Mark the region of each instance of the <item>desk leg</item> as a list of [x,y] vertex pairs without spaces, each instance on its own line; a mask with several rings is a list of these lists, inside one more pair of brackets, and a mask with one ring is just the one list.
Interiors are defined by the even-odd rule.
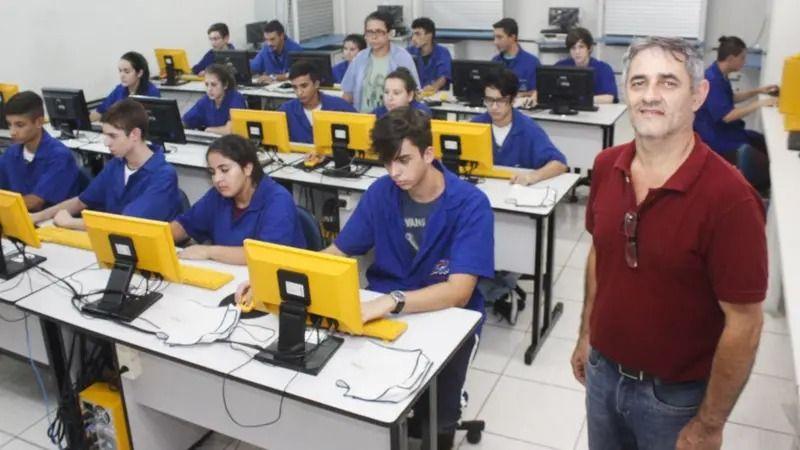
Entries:
[[603,132],[603,149],[614,146],[614,139],[615,125],[610,126],[602,128]]
[[[66,428],[67,447],[73,449],[84,448],[82,432],[82,422],[77,393],[73,392],[73,385],[68,364],[61,332],[59,325],[51,320],[41,318],[40,320],[45,341],[48,357],[56,379],[60,399],[59,406],[65,407],[63,422]],[[69,398],[68,402],[63,400]]]
[[543,226],[542,218],[535,217],[536,225],[535,246],[534,257],[534,283],[533,304],[531,305],[533,309],[532,330],[531,344],[526,351],[524,358],[525,364],[530,365],[532,362],[540,345],[539,339],[540,333],[540,326],[542,278],[542,263],[541,258],[542,254]]
[[408,435],[407,422],[405,417],[390,427],[390,439],[391,441],[390,446],[391,450],[408,450]]
[[422,423],[422,450],[437,450],[438,446],[438,430],[437,389],[437,377],[433,376],[428,387],[428,410],[429,420]]
[[544,278],[544,314],[541,337],[542,341],[545,339],[563,312],[563,303],[559,302],[552,306],[552,294],[554,267],[554,254],[555,238],[554,234],[555,228],[555,211],[554,209],[548,217],[547,228],[546,271]]

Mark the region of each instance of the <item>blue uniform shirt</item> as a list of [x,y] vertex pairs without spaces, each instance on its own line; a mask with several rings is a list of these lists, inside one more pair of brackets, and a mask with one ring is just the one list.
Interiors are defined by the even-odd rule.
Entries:
[[[114,88],[97,109],[97,113],[104,113],[112,106],[119,101],[123,100],[129,96],[129,92],[128,88],[120,84]],[[144,95],[151,97],[160,97],[160,91],[154,84],[147,80],[146,90]]]
[[[430,108],[426,103],[414,100],[408,105],[413,108],[421,111],[425,113],[426,115],[431,116],[432,112]],[[383,105],[381,105],[373,110],[373,114],[378,118],[382,117],[388,113],[388,109]]]
[[515,57],[510,59],[505,58],[503,54],[498,54],[492,58],[492,61],[503,62],[505,66],[514,72],[517,76],[519,80],[519,91],[522,92],[536,90],[536,69],[540,64],[539,58],[519,47],[519,50]]
[[[303,106],[299,99],[294,99],[282,104],[278,110],[286,113],[290,140],[292,142],[313,143],[313,129],[311,124],[305,114]],[[319,92],[322,111],[329,111],[356,112],[355,108],[351,104],[339,97],[329,95]]]
[[176,217],[180,209],[180,201],[176,171],[173,166],[166,162],[163,151],[158,147],[142,167],[129,177],[127,186],[124,182],[124,170],[126,163],[123,158],[113,158],[106,163],[103,169],[79,196],[80,201],[87,205],[89,209],[155,220],[170,221]]
[[335,83],[341,84],[342,81],[349,65],[349,61],[345,60],[337,64],[332,67],[332,72]]
[[[374,291],[386,293],[396,290],[415,290],[446,281],[449,275],[457,273],[489,278],[494,277],[494,218],[488,199],[479,189],[444,169],[436,160],[433,165],[444,174],[445,188],[437,206],[428,218],[421,247],[416,254],[405,236],[405,227],[402,215],[401,197],[404,193],[387,175],[376,180],[364,194],[352,215],[335,241],[335,246],[348,255],[362,255],[374,248],[374,261],[367,271],[368,288]],[[465,308],[484,313],[484,298],[476,287]]]
[[738,149],[742,145],[748,143],[748,139],[744,121],[740,119],[726,124],[722,119],[735,108],[734,97],[730,82],[721,71],[716,61],[705,70],[705,77],[708,81],[710,89],[704,103],[695,115],[694,124],[694,129],[701,137],[704,142],[715,151],[722,154]]
[[[512,110],[512,126],[502,146],[498,147],[493,137],[492,140],[494,161],[494,165],[537,169],[554,160],[567,164],[565,156],[555,147],[544,130],[532,119],[516,109]],[[487,112],[473,118],[472,122],[492,124],[491,118]]]
[[[198,74],[206,69],[210,64],[214,63],[215,57],[213,48],[212,50],[207,51],[200,61],[192,67],[192,71],[194,74]],[[226,47],[230,50],[236,49],[232,44],[228,43]]]
[[248,238],[306,249],[306,242],[297,215],[296,207],[291,195],[285,188],[265,175],[257,186],[249,205],[236,220],[233,216],[234,199],[224,197],[213,187],[185,213],[179,216],[177,220],[192,239],[200,243],[211,241],[212,245],[242,246],[244,240]]
[[25,195],[33,194],[43,199],[46,206],[56,204],[78,194],[78,167],[71,151],[60,141],[50,136],[46,131],[42,131],[42,138],[31,162],[27,162],[23,155],[23,144],[17,144],[10,146],[0,158],[0,188],[16,192]]
[[429,56],[428,63],[426,64],[419,48],[410,45],[407,50],[413,58],[417,69],[420,81],[420,88],[430,85],[442,76],[446,77],[448,81],[442,89],[447,89],[451,78],[452,71],[451,67],[452,63],[452,58],[450,53],[444,46],[434,43],[432,52]]
[[235,108],[243,109],[246,108],[246,102],[244,96],[234,89],[226,92],[218,109],[213,100],[206,95],[199,99],[192,108],[183,115],[182,120],[187,128],[196,129],[211,127],[222,126],[226,124],[230,119],[230,109]]
[[282,53],[278,54],[274,53],[270,47],[265,44],[256,56],[250,62],[251,71],[255,74],[263,73],[264,74],[283,74],[289,72],[289,66],[288,53],[303,50],[299,44],[286,36]]
[[[615,103],[618,102],[618,91],[615,76],[613,70],[609,64],[591,57],[588,66],[594,70],[593,77],[594,95],[612,95]],[[575,67],[575,61],[571,58],[567,58],[557,62],[556,65],[561,66]]]

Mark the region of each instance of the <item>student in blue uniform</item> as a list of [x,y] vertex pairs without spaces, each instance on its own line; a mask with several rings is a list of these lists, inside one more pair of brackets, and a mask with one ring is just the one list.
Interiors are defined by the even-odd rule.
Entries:
[[511,18],[504,18],[493,24],[493,42],[499,53],[491,59],[492,61],[503,62],[507,68],[511,69],[516,75],[519,80],[519,96],[524,97],[531,96],[535,97],[536,85],[536,68],[541,64],[537,57],[521,48],[518,42],[518,26],[516,21]]
[[102,170],[81,194],[31,215],[32,220],[36,223],[51,219],[60,227],[75,229],[84,229],[83,219],[73,217],[86,209],[156,220],[167,221],[174,219],[179,212],[180,201],[176,171],[173,166],[166,162],[162,148],[150,149],[144,140],[148,127],[148,114],[144,107],[133,99],[124,99],[113,106],[103,115],[102,122],[104,141],[114,158],[107,162]]
[[228,26],[224,23],[213,23],[208,29],[207,33],[211,48],[196,65],[192,66],[192,72],[197,75],[203,76],[206,68],[214,62],[214,51],[230,50],[235,49],[233,45],[229,43],[229,31]]
[[[367,271],[368,289],[383,293],[380,297],[362,304],[362,318],[366,322],[392,314],[432,311],[455,307],[467,308],[484,314],[484,300],[476,286],[479,278],[493,276],[494,258],[494,218],[488,199],[479,189],[448,171],[435,159],[429,117],[413,108],[400,108],[377,120],[372,133],[372,146],[389,172],[370,186],[333,244],[323,251],[340,256],[362,255],[374,249],[374,261]],[[480,325],[475,336],[470,336],[443,368],[437,379],[439,449],[451,449],[456,426],[461,414],[461,394],[472,350],[480,331]],[[426,420],[428,400],[418,401],[410,431]],[[245,282],[237,291],[239,302],[245,296],[249,286]]]
[[431,93],[448,88],[451,77],[452,58],[450,52],[443,46],[435,42],[436,29],[435,24],[430,18],[422,17],[414,20],[411,25],[412,33],[411,40],[412,44],[407,49],[414,59],[423,91]]
[[350,63],[360,51],[366,48],[366,41],[362,35],[356,34],[349,34],[344,38],[342,49],[344,60],[332,67],[332,70],[335,83],[341,83],[348,68]]
[[148,64],[146,59],[138,52],[131,51],[123,54],[118,64],[120,84],[112,90],[97,109],[89,115],[92,122],[98,121],[101,117],[111,106],[130,95],[135,95],[155,97],[160,97],[160,92],[156,86],[149,81],[150,73]]
[[472,122],[492,124],[494,165],[522,168],[531,170],[517,172],[511,180],[512,183],[528,185],[559,175],[567,170],[566,158],[553,144],[545,132],[535,121],[512,106],[519,90],[519,83],[515,74],[506,68],[498,71],[490,71],[484,77],[484,103],[488,111],[473,118]]
[[246,102],[244,96],[237,91],[235,78],[227,67],[219,64],[212,64],[206,68],[204,75],[207,95],[198,100],[192,108],[184,114],[182,119],[186,128],[202,129],[206,131],[223,135],[231,133],[230,109],[235,108],[242,109],[246,108]]
[[388,112],[398,108],[410,106],[423,112],[428,116],[432,115],[431,111],[427,104],[420,102],[415,99],[417,88],[416,82],[410,72],[405,67],[400,67],[387,75],[384,82],[383,104],[372,111],[379,118],[387,114]]
[[286,113],[289,132],[290,141],[294,142],[313,143],[313,132],[312,111],[317,110],[351,112],[356,112],[352,105],[339,97],[328,95],[320,91],[320,75],[315,66],[305,61],[299,61],[293,64],[289,72],[289,78],[297,98],[283,103],[278,110]]
[[740,38],[733,36],[719,38],[718,59],[705,70],[705,77],[709,83],[709,92],[704,103],[695,115],[694,129],[712,149],[734,164],[738,164],[738,155],[753,149],[765,154],[766,150],[763,134],[750,130],[746,130],[743,118],[762,107],[777,105],[777,97],[768,97],[738,107],[737,104],[755,97],[760,94],[776,92],[777,86],[770,85],[734,93],[729,80],[729,75],[742,69],[746,58],[746,45]]
[[0,157],[0,189],[21,193],[28,211],[37,211],[46,206],[58,203],[77,194],[79,180],[77,164],[71,151],[60,141],[52,137],[43,129],[44,111],[42,97],[31,91],[23,91],[10,98],[5,105],[5,118],[8,124],[11,137],[15,144],[9,147]]
[[213,187],[187,211],[170,223],[174,241],[179,242],[191,237],[197,244],[189,246],[178,255],[183,259],[208,259],[230,264],[246,264],[243,241],[248,238],[285,245],[305,248],[306,242],[297,215],[296,207],[291,194],[282,186],[264,174],[259,163],[256,148],[245,138],[235,135],[228,135],[215,140],[208,148],[206,157]]
[[592,51],[595,43],[591,34],[586,28],[577,27],[570,30],[567,34],[565,42],[571,56],[557,62],[556,66],[582,67],[584,68],[588,67],[593,69],[594,99],[594,104],[607,103],[618,103],[618,92],[614,72],[610,65],[591,56]]
[[263,34],[265,39],[263,47],[256,56],[250,61],[251,71],[255,74],[261,74],[257,79],[257,83],[264,84],[276,81],[283,81],[287,79],[287,74],[289,70],[289,65],[288,52],[302,51],[302,47],[298,43],[286,36],[284,27],[279,21],[274,20],[266,23]]

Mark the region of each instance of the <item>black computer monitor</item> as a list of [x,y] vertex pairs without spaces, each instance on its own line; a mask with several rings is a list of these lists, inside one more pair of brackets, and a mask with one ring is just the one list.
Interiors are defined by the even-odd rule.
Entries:
[[183,125],[177,103],[176,99],[170,99],[140,96],[131,96],[131,98],[142,104],[147,111],[148,115],[148,132],[146,138],[155,144],[160,145],[167,143],[186,144],[186,139]]
[[538,66],[537,71],[537,79],[536,83],[538,107],[545,109],[550,108],[552,114],[567,115],[577,114],[577,110],[590,111],[597,111],[594,102],[593,69],[563,66]]
[[252,44],[254,48],[260,48],[263,44],[264,38],[264,34],[263,32],[264,28],[268,22],[266,21],[260,21],[262,22],[257,22],[246,24],[246,41],[248,44]]
[[0,91],[0,129],[8,129],[8,125],[6,121],[5,114],[5,103],[7,99],[4,98],[4,94]]
[[378,5],[378,11],[388,14],[392,19],[392,29],[396,30],[396,35],[403,35],[407,31],[405,28],[403,13],[403,5]]
[[485,74],[493,70],[498,70],[504,67],[501,62],[474,60],[454,60],[452,63],[452,72],[453,90],[454,94],[459,100],[464,101],[470,106],[482,106],[484,91],[482,80]]
[[332,87],[334,83],[334,78],[332,72],[331,59],[331,55],[329,52],[321,51],[299,51],[288,53],[290,67],[296,62],[301,61],[305,61],[315,66],[320,77],[320,86]]
[[83,91],[79,89],[43,88],[42,91],[44,103],[51,125],[62,132],[59,139],[67,139],[76,138],[76,130],[82,130],[91,131],[91,125],[88,109]]
[[221,51],[214,51],[214,59],[215,63],[227,66],[233,75],[238,85],[252,85],[252,75],[250,67],[250,59],[247,50],[223,50]]

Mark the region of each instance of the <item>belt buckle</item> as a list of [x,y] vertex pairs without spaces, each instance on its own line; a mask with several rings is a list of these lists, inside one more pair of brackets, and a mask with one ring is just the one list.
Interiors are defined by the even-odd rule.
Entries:
[[638,381],[644,381],[645,375],[644,371],[639,371],[635,373],[629,373],[621,364],[617,364],[619,374],[627,378]]

